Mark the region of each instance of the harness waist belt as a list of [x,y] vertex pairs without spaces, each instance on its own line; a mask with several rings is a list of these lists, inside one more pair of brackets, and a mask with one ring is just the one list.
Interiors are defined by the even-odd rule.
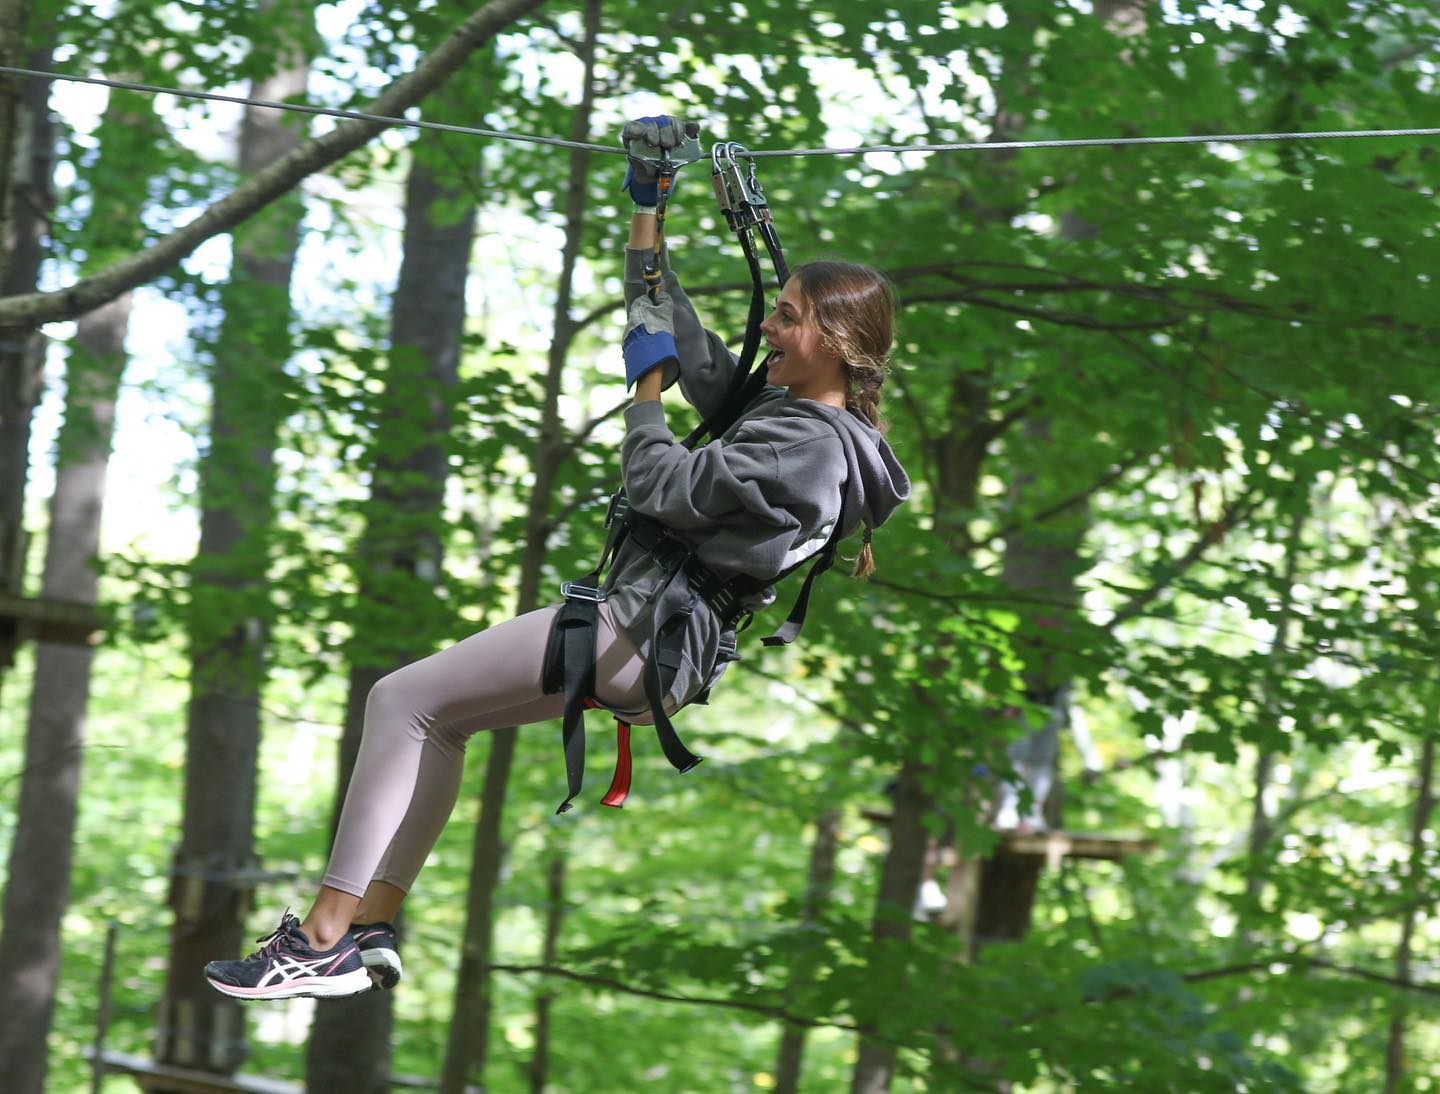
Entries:
[[722,576],[695,557],[690,546],[658,521],[633,512],[629,515],[631,540],[653,556],[669,574],[683,568],[692,590],[705,601],[720,621],[722,630],[730,630],[750,611],[741,603],[744,596],[761,588],[763,584],[745,575]]

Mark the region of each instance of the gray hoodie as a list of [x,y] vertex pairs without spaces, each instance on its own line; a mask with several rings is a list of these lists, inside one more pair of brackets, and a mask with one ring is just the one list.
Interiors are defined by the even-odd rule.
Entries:
[[[878,528],[910,493],[909,478],[886,441],[872,426],[846,410],[805,399],[791,399],[785,389],[767,385],[722,437],[692,452],[681,446],[668,427],[659,401],[635,403],[625,411],[627,434],[622,447],[623,480],[631,508],[660,522],[689,542],[700,561],[718,573],[770,578],[823,549],[841,513],[841,487],[845,487],[843,538],[862,525]],[[646,552],[627,544],[612,565],[606,583],[612,616],[646,654],[656,631],[677,609],[693,609],[669,698],[678,707],[715,684],[730,660],[736,659],[734,637],[690,590],[682,572],[671,582]],[[666,376],[666,387],[678,379],[683,395],[703,416],[713,411],[725,393],[738,361],[718,335],[704,328],[666,260],[665,289],[673,298],[679,374]],[[648,251],[626,250],[625,295],[627,306],[643,292],[642,270]],[[752,599],[758,608],[776,599],[772,588]]]

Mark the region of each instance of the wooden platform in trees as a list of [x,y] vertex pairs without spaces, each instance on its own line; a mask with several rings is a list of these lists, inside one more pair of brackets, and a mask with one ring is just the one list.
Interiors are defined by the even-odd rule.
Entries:
[[9,590],[0,588],[0,662],[11,664],[15,648],[27,640],[73,645],[91,645],[97,642],[104,628],[103,616],[94,604],[50,598],[29,598],[20,596]]
[[1003,834],[995,853],[1013,856],[1034,856],[1044,858],[1049,865],[1055,865],[1065,858],[1121,861],[1125,856],[1153,851],[1156,846],[1155,841],[1135,836],[1059,831],[1027,833],[1009,832]]
[[[132,1076],[142,1090],[182,1091],[209,1094],[216,1092],[243,1092],[247,1094],[304,1094],[304,1084],[259,1076],[226,1076],[211,1072],[162,1064],[142,1055],[106,1050],[101,1057],[103,1069],[106,1073]],[[435,1089],[435,1081],[420,1076],[391,1074],[389,1085],[394,1088],[419,1089]]]
[[103,1069],[109,1073],[133,1076],[142,1090],[161,1088],[167,1091],[220,1092],[246,1092],[250,1094],[303,1094],[304,1088],[302,1084],[256,1076],[227,1076],[205,1071],[162,1064],[137,1054],[106,1051],[102,1057]]
[[[1058,830],[1025,833],[1014,831],[1002,832],[992,857],[1036,857],[1044,859],[1052,867],[1065,858],[1113,861],[1121,861],[1128,855],[1148,853],[1156,849],[1156,841],[1140,836]],[[862,810],[861,817],[887,827],[891,822],[891,812],[884,810]],[[953,849],[947,848],[941,860],[947,865],[954,865]]]

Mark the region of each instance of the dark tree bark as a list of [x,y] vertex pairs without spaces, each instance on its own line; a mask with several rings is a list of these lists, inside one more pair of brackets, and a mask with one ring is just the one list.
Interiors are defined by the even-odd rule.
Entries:
[[[819,916],[829,899],[834,877],[835,860],[838,847],[840,812],[833,809],[825,812],[817,820],[799,926],[802,931],[814,933]],[[777,1062],[775,1088],[776,1094],[795,1094],[800,1088],[800,1079],[807,1028],[797,1024],[787,1024],[782,1035]],[[817,946],[815,952],[800,960],[790,973],[790,985],[804,984],[813,974],[821,955]],[[787,1003],[792,991],[787,990]]]
[[[0,77],[0,241],[0,295],[35,291],[49,233],[49,218],[53,205],[54,134],[49,108],[50,81],[32,80],[17,83],[19,77]],[[40,398],[46,340],[37,330],[0,324],[0,590],[18,593],[25,568],[27,539],[22,525],[33,412]],[[10,65],[20,58],[29,3],[0,0],[0,53]],[[52,25],[40,28],[45,41],[32,46],[24,55],[26,67],[50,68],[54,35]],[[12,662],[18,637],[15,622],[0,620],[0,675]]]
[[888,1001],[904,991],[904,985],[896,980],[896,972],[902,965],[886,957],[895,946],[909,940],[913,929],[912,908],[922,879],[927,843],[924,819],[934,806],[933,797],[923,784],[927,769],[916,760],[907,758],[901,765],[894,791],[890,845],[883,866],[872,926],[872,941],[876,949],[869,976],[871,993],[866,1000],[868,1013],[862,1016],[859,1052],[852,1078],[852,1094],[882,1094],[890,1089],[895,1069],[895,1050],[890,1044],[870,1035],[884,1031],[883,1014]]
[[[1264,685],[1265,715],[1267,719],[1278,720],[1281,700],[1278,693],[1283,669],[1281,659],[1292,645],[1292,631],[1295,621],[1294,585],[1300,557],[1302,535],[1309,505],[1298,507],[1292,519],[1285,546],[1285,562],[1279,594],[1280,610],[1276,618],[1274,639],[1269,653]],[[1253,902],[1259,902],[1268,872],[1264,866],[1266,850],[1273,836],[1273,819],[1267,810],[1266,801],[1277,753],[1273,747],[1260,746],[1257,750],[1245,890],[1247,898]]]
[[[547,875],[546,927],[542,950],[542,967],[554,967],[565,913],[565,888],[567,856],[563,849],[552,856]],[[531,1063],[530,1084],[532,1094],[544,1094],[548,1083],[550,1031],[550,1007],[556,995],[555,990],[543,986],[537,994],[535,1004],[535,1047]]]
[[[392,305],[390,358],[372,458],[372,492],[365,513],[366,530],[357,547],[361,616],[349,649],[348,695],[332,829],[332,839],[358,753],[368,692],[384,675],[433,651],[434,589],[444,561],[440,529],[448,467],[445,438],[449,435],[465,317],[465,291],[476,217],[476,178],[467,187],[455,174],[479,164],[452,162],[449,154],[461,155],[454,140],[427,131],[417,142],[407,180],[402,261]],[[307,1051],[307,1078],[310,1089],[384,1093],[389,1087],[392,992],[371,992],[317,1009]]]
[[[512,726],[492,733],[472,859],[467,919],[456,986],[456,1001],[440,1084],[441,1094],[462,1094],[471,1081],[482,1087],[488,1048],[492,952],[496,895],[504,856],[503,813],[509,776],[515,750],[516,731]],[[568,450],[559,415],[559,399],[564,369],[576,324],[571,312],[574,271],[583,237],[590,152],[574,148],[570,155],[565,230],[546,379],[541,431],[534,459],[535,478],[527,509],[526,536],[517,600],[517,614],[539,607],[539,585],[548,544],[551,494],[558,469]],[[584,69],[581,101],[571,118],[570,139],[583,142],[588,135],[595,94],[595,56],[602,0],[586,0],[581,53]]]
[[[1418,785],[1410,839],[1410,855],[1404,882],[1408,898],[1402,918],[1394,968],[1397,982],[1407,984],[1411,983],[1414,936],[1426,870],[1426,859],[1434,853],[1428,845],[1427,834],[1436,803],[1435,784],[1437,731],[1433,726],[1440,703],[1432,702],[1429,711],[1430,727],[1422,742],[1418,766]],[[1388,1029],[1385,1068],[1385,1094],[1391,1094],[1405,1088],[1408,1070],[1405,1046],[1407,1016],[1409,996],[1398,992],[1395,1007]]]
[[[0,939],[0,1057],[8,1062],[6,1088],[20,1094],[43,1091],[47,1061],[46,1045],[59,973],[61,920],[68,901],[77,797],[83,756],[85,718],[94,649],[88,646],[38,643],[16,832],[11,851]],[[81,319],[69,368],[66,417],[60,433],[56,485],[52,496],[43,582],[43,595],[94,604],[97,599],[96,559],[116,396],[125,359],[124,342],[131,307],[128,294]]]
[[[1054,649],[1067,645],[1067,631],[1075,616],[1074,610],[1042,606],[1074,603],[1077,597],[1075,582],[1084,565],[1078,553],[1088,525],[1088,507],[1082,503],[1055,514],[1047,521],[1023,527],[1007,538],[1002,579],[1019,595],[1041,606],[1028,610],[1029,626],[1038,637],[1026,655],[1023,675],[1027,698],[1042,712],[1031,716],[1044,721],[1011,745],[1009,756],[1022,781],[1003,789],[1003,795],[1015,798],[1003,806],[1007,826],[1012,808],[1017,826],[1040,829],[1059,826],[1058,758],[1061,729],[1066,725],[1069,683],[1063,669],[1057,667]],[[1009,855],[1001,851],[982,864],[974,922],[975,940],[1017,940],[1027,933],[1043,858],[1033,855]],[[1064,467],[1063,455],[1054,449],[1048,418],[1036,414],[1022,423],[1022,444],[1037,466]],[[1015,474],[1010,484],[1009,508],[1016,512],[1034,511],[1054,499],[1037,495],[1035,473]],[[1019,792],[1022,786],[1030,792],[1028,804]]]
[[[17,150],[23,145],[24,115],[29,109],[25,78],[13,75],[0,75],[0,237],[5,243],[4,253],[0,253],[0,284],[10,285],[9,268],[12,262],[12,242],[17,234],[12,223],[16,205],[15,196],[16,179],[8,167],[18,161]],[[32,67],[32,60],[40,59],[49,62],[48,52],[42,59],[27,54],[26,45],[32,6],[30,0],[0,0],[0,64],[11,67]],[[33,281],[20,291],[34,290]],[[48,86],[44,94],[48,101]]]
[[[236,236],[233,275],[222,293],[223,320],[214,350],[209,448],[201,462],[201,545],[192,566],[190,631],[191,673],[183,827],[173,866],[170,900],[174,913],[166,994],[160,1015],[156,1054],[161,1062],[231,1074],[242,1062],[246,1052],[240,1004],[211,990],[200,973],[206,960],[239,955],[257,867],[253,846],[256,762],[260,739],[260,697],[270,610],[267,591],[268,541],[273,518],[274,448],[284,409],[284,366],[289,354],[290,283],[302,210],[299,200],[277,202]],[[239,169],[247,176],[282,158],[301,143],[294,121],[269,110],[246,110],[240,138]],[[306,85],[308,61],[292,53],[271,76],[253,85],[255,96],[278,99],[302,93]]]
[[[991,419],[989,377],[984,373],[960,373],[952,385],[946,420],[926,434],[937,475],[935,525],[950,550],[963,550],[969,539],[964,526],[975,508],[982,468],[991,446],[1010,423]],[[903,762],[896,787],[888,847],[871,935],[876,939],[908,940],[913,929],[911,915],[931,848],[924,820],[935,804],[922,784],[927,770],[914,759]],[[879,1094],[890,1089],[895,1070],[895,1052],[888,1042],[868,1034],[879,1032],[885,997],[877,995],[872,1003],[876,1013],[865,1016],[852,1083],[854,1094]],[[933,710],[937,721],[947,718],[946,706],[921,692],[916,698]],[[883,984],[890,964],[878,954],[874,979]]]

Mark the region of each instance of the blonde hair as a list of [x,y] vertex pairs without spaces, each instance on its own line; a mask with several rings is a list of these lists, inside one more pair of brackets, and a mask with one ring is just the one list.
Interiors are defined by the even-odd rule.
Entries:
[[[792,272],[818,328],[823,346],[845,362],[847,409],[884,435],[889,428],[880,411],[881,394],[894,339],[895,294],[888,278],[873,268],[848,262],[825,260],[804,264]],[[852,576],[865,578],[875,571],[868,525]]]

